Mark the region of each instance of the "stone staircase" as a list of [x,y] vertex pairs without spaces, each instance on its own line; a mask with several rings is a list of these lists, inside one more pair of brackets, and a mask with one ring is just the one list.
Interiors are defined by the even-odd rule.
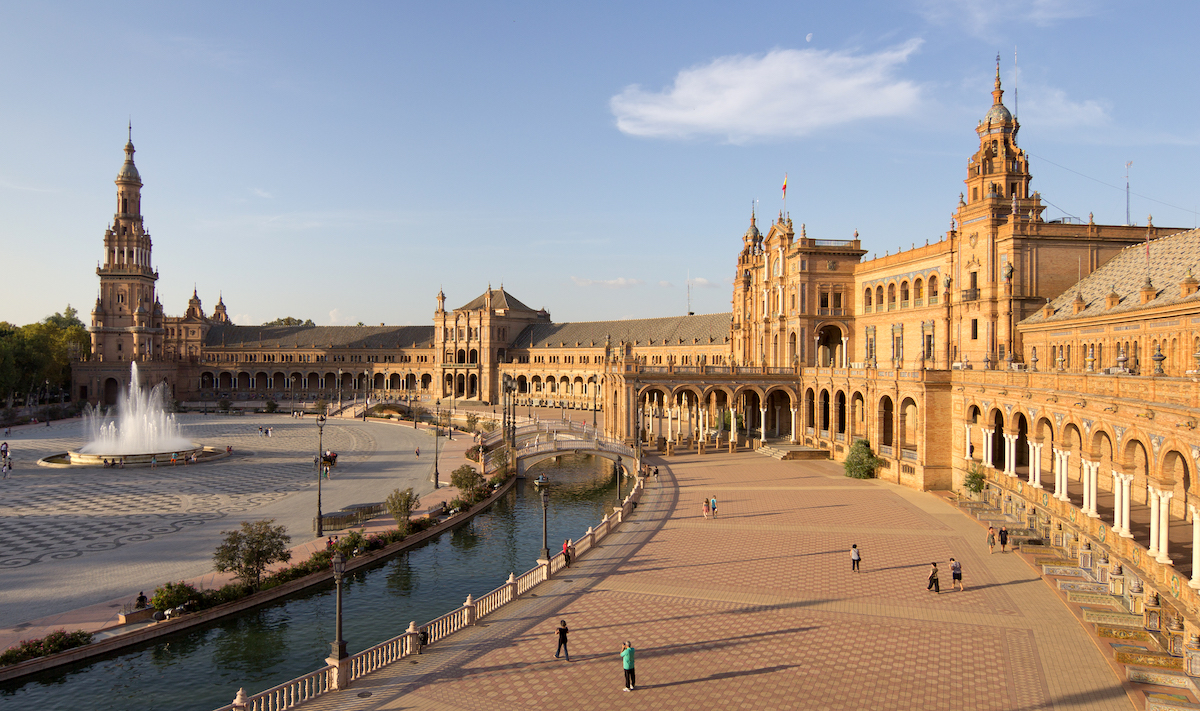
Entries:
[[802,460],[829,460],[829,453],[825,450],[808,447],[802,445],[782,444],[762,445],[754,450],[758,453],[783,461]]

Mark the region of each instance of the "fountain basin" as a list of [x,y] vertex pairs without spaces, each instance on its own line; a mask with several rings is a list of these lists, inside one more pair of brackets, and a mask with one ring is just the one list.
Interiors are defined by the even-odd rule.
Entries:
[[224,450],[192,443],[191,448],[155,453],[123,454],[95,454],[72,451],[51,455],[39,460],[37,465],[54,468],[77,467],[104,467],[104,459],[110,462],[124,459],[126,468],[150,466],[152,458],[157,460],[157,465],[170,467],[172,454],[176,454],[177,466],[186,466],[194,452],[198,463],[206,462],[227,457],[229,453]]

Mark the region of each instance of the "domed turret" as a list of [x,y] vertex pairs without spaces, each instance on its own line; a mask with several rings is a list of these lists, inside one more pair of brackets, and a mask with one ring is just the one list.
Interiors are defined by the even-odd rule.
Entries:
[[119,182],[125,182],[134,183],[140,186],[142,184],[133,158],[135,149],[132,143],[130,133],[130,137],[124,147],[126,158],[119,172],[116,180]]
[[1011,113],[1003,104],[1001,100],[1004,92],[1001,87],[1001,83],[999,61],[997,61],[996,75],[994,82],[994,88],[992,93],[994,102],[982,121],[985,123],[1006,123],[1011,122],[1013,118]]

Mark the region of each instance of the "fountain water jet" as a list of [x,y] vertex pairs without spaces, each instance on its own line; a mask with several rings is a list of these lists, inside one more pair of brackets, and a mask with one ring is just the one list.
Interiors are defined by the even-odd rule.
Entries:
[[119,458],[128,463],[146,463],[156,456],[159,463],[167,463],[173,454],[185,461],[193,453],[203,452],[203,448],[183,436],[178,421],[164,408],[165,384],[160,384],[148,389],[142,386],[136,360],[131,365],[130,387],[122,393],[117,404],[117,415],[115,419],[104,416],[99,410],[91,408],[84,414],[84,429],[90,435],[88,443],[78,450],[69,453],[71,464],[100,464],[103,460]]

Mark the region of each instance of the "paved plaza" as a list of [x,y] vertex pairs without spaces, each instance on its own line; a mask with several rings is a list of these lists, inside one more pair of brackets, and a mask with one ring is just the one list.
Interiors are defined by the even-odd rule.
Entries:
[[[38,458],[81,446],[83,436],[80,420],[14,428],[8,439],[17,468],[0,485],[0,640],[28,637],[28,622],[109,601],[116,615],[117,599],[133,600],[142,589],[148,593],[164,582],[213,575],[211,557],[223,531],[237,527],[241,521],[271,518],[286,526],[296,545],[313,538],[317,483],[313,460],[318,448],[318,432],[314,418],[294,419],[286,415],[218,416],[186,415],[179,418],[188,437],[207,446],[235,448],[233,457],[203,464],[117,469],[59,469],[36,466]],[[433,440],[430,432],[396,424],[330,419],[324,433],[324,446],[340,455],[331,479],[322,484],[323,511],[332,512],[350,504],[382,501],[395,488],[413,487],[419,495],[432,490]],[[461,446],[455,448],[454,467],[462,462]],[[271,427],[272,437],[261,436],[259,427]],[[442,468],[442,480],[448,479],[450,470]]]
[[[831,462],[784,462],[748,453],[652,460],[662,468],[661,487],[652,487],[624,528],[557,578],[465,631],[355,683],[349,690],[318,698],[304,709],[689,709],[1130,709],[1134,707],[1110,665],[1068,609],[1019,554],[988,554],[981,526],[938,497],[879,482],[846,479]],[[618,651],[626,639],[637,647],[637,689],[624,693]],[[569,623],[571,662],[554,659],[556,625],[561,618]],[[950,590],[949,557],[963,562],[966,591]],[[925,590],[930,561],[942,567],[940,596]],[[848,557],[851,543],[863,550],[862,571],[852,574]],[[718,519],[703,519],[702,497],[718,498]]]

